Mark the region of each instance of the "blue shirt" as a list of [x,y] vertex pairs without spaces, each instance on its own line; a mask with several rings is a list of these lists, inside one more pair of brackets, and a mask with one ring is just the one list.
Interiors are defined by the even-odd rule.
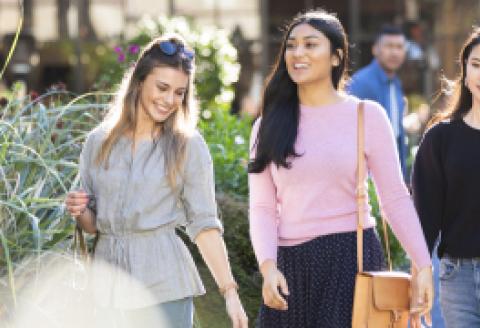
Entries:
[[[397,122],[397,126],[393,127],[394,132],[396,131],[398,149],[402,170],[405,178],[406,176],[406,152],[405,133],[403,128],[402,121],[404,114],[404,95],[400,79],[396,76],[390,79],[375,58],[370,64],[356,72],[347,85],[347,92],[361,99],[367,99],[375,101],[381,104],[386,111],[391,122]],[[391,99],[392,94],[397,104],[392,104]],[[394,105],[396,108],[396,113],[391,112],[395,110]],[[394,113],[395,118],[391,117]]]

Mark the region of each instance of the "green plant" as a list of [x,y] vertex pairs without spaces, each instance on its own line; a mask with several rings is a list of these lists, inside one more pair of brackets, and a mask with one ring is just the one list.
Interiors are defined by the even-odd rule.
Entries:
[[247,172],[249,135],[251,128],[251,122],[247,119],[243,119],[230,115],[226,109],[220,109],[214,110],[203,110],[203,118],[199,123],[199,127],[209,146],[214,163],[215,171],[215,181],[217,191],[244,196],[248,196]]
[[10,101],[4,109],[0,122],[0,269],[0,277],[7,275],[8,279],[0,285],[0,292],[15,297],[15,288],[13,276],[15,265],[21,263],[22,259],[28,256],[37,254],[45,250],[68,247],[64,240],[72,233],[73,221],[65,215],[62,205],[65,193],[79,182],[76,180],[78,155],[86,132],[98,123],[105,105],[84,99],[68,102],[73,97],[63,92],[51,92],[32,102],[27,99]]
[[[401,269],[406,269],[409,264],[404,251],[396,237],[394,235],[389,227],[387,227],[389,243],[389,246],[391,253],[392,264],[394,268]],[[382,245],[384,250],[385,258],[387,260],[387,255],[385,251],[385,244],[384,235],[380,210],[378,199],[373,182],[369,179],[369,186],[368,191],[370,204],[371,208],[371,213],[375,218],[377,223],[376,226],[377,232],[381,240]]]

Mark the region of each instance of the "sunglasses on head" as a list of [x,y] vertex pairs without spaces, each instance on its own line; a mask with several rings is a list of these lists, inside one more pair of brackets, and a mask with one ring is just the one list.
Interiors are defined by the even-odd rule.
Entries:
[[163,53],[169,56],[172,56],[178,53],[182,55],[190,61],[194,59],[195,55],[196,54],[192,51],[187,49],[185,49],[184,45],[175,43],[176,42],[168,41],[163,41],[158,44],[160,48]]

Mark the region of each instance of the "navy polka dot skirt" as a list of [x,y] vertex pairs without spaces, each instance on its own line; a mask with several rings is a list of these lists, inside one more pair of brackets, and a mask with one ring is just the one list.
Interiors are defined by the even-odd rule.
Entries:
[[[348,232],[321,236],[299,245],[279,247],[278,254],[278,268],[284,274],[288,284],[290,295],[286,296],[288,307],[288,311],[281,311],[272,309],[263,304],[260,309],[257,325],[260,328],[346,328],[351,327],[351,323],[355,277],[357,271],[356,232]],[[377,235],[373,227],[364,231],[364,271],[374,271],[384,269],[384,261],[383,252]]]

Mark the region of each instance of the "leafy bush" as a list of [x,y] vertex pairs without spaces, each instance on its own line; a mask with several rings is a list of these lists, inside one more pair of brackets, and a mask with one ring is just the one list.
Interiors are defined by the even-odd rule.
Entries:
[[233,193],[237,195],[248,196],[247,172],[248,154],[248,140],[251,128],[251,122],[247,119],[243,119],[230,115],[227,110],[207,111],[203,111],[204,118],[199,123],[199,127],[209,146],[214,163],[215,171],[215,181],[217,190],[225,193]]

